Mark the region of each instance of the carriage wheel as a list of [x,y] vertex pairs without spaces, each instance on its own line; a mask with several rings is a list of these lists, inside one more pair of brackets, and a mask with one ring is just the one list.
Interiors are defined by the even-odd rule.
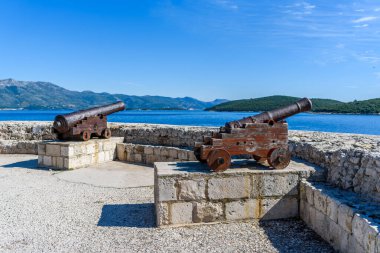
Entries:
[[91,133],[88,131],[86,130],[82,132],[80,137],[82,137],[80,138],[84,141],[88,141],[91,137]]
[[104,130],[103,131],[101,135],[102,138],[109,139],[111,136],[111,130],[108,128],[107,128]]
[[194,154],[197,160],[202,163],[206,163],[208,161],[205,159],[201,159],[201,148],[199,147],[195,147],[194,150]]
[[283,169],[287,167],[289,165],[291,156],[289,150],[285,148],[274,148],[276,149],[272,149],[269,153],[268,160],[269,165],[273,167],[275,169]]
[[210,168],[215,172],[221,172],[226,170],[231,164],[231,157],[229,153],[226,150],[222,149],[215,149],[210,152],[207,159],[207,163]]

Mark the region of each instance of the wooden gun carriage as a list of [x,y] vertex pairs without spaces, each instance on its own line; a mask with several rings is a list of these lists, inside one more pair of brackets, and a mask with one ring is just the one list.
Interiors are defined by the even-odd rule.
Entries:
[[217,132],[212,133],[212,136],[203,136],[203,142],[195,143],[194,153],[197,159],[203,163],[207,163],[211,170],[218,172],[223,171],[230,167],[231,163],[231,157],[238,155],[251,155],[256,161],[261,162],[268,161],[269,165],[275,169],[284,169],[290,164],[290,153],[288,149],[288,125],[284,119],[298,113],[311,110],[312,104],[308,98],[304,98],[292,104],[287,106],[235,121],[228,122]]
[[125,105],[122,101],[111,104],[92,108],[71,113],[62,115],[56,115],[53,125],[53,130],[57,135],[58,139],[63,140],[79,139],[85,141],[89,140],[92,137],[99,137],[107,139],[111,137],[111,130],[107,126],[107,115],[120,111],[125,110]]

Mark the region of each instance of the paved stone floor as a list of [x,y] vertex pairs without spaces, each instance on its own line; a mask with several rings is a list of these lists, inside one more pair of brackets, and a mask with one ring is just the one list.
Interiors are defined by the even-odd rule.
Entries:
[[333,250],[302,222],[298,220],[269,221],[260,223],[254,222],[243,222],[237,223],[162,229],[155,228],[153,198],[153,168],[115,162],[107,163],[97,167],[64,172],[52,171],[37,168],[37,157],[32,155],[0,155],[0,252],[195,252],[333,252]]

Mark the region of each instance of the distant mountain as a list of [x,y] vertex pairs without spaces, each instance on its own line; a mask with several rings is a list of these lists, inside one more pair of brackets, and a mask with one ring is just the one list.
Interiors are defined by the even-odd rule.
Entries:
[[175,98],[160,96],[136,96],[121,94],[97,93],[90,91],[85,91],[81,92],[68,90],[54,84],[46,82],[19,81],[11,79],[0,80],[0,108],[48,109],[81,109],[110,103],[121,100],[126,103],[128,109],[182,109],[186,110],[191,109],[204,109],[229,100],[219,99],[209,102],[205,102],[189,97],[179,98]]
[[[287,105],[296,101],[300,99],[299,97],[281,96],[270,96],[266,97],[251,99],[246,99],[231,101],[219,104],[206,109],[212,111],[265,111],[272,110],[279,107]],[[340,113],[368,114],[380,114],[380,98],[360,101],[349,102],[347,103],[335,100],[330,99],[326,99],[312,98],[313,107],[312,112]]]

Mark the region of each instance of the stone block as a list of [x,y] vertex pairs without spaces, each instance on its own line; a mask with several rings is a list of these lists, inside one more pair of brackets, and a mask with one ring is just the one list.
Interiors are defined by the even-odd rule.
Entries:
[[378,234],[376,238],[376,246],[375,253],[380,253],[380,234]]
[[104,151],[104,160],[105,162],[113,160],[113,156],[112,158],[109,151]]
[[346,252],[351,253],[370,253],[365,251],[365,250],[359,242],[352,236],[350,236],[349,241],[348,251]]
[[178,150],[173,148],[170,148],[169,151],[169,157],[173,159],[177,159],[178,157]]
[[[117,144],[117,159],[121,161],[126,161],[127,159],[127,153],[125,147],[125,145],[123,144]],[[102,148],[101,151],[99,148],[99,152],[101,152]]]
[[329,240],[329,223],[330,219],[323,213],[317,209],[316,208],[315,219],[315,224],[313,228],[317,234],[318,234],[325,240]]
[[74,150],[74,154],[77,155],[85,154],[86,152],[86,146],[83,144],[75,144],[77,145],[73,145]]
[[314,206],[314,192],[315,188],[309,184],[307,184],[305,188],[306,197],[306,201],[311,205]]
[[266,199],[262,199],[261,202],[261,211],[260,215],[262,219],[267,220],[278,219],[291,218],[298,217],[299,215],[299,206],[298,199],[294,197],[286,197],[288,198]]
[[185,202],[183,203],[172,203],[171,206],[170,215],[171,213],[171,224],[187,224],[192,223],[193,211],[193,204],[189,202]]
[[38,165],[44,166],[42,165],[44,165],[43,158],[44,160],[44,156],[43,155],[39,155],[38,158]]
[[256,219],[260,218],[260,201],[255,199],[248,199],[246,200],[234,201],[225,203],[225,207],[226,219],[229,220],[239,220],[243,219],[254,218]]
[[376,244],[376,237],[378,236],[379,232],[377,226],[371,225],[371,223],[367,219],[363,217],[359,214],[355,214],[353,218],[352,225],[352,234],[359,244],[364,248],[366,252],[375,252]]
[[327,224],[329,225],[328,230],[328,238],[327,242],[333,247],[335,251],[339,251],[341,246],[341,232],[343,231],[338,224],[332,221],[331,221]]
[[52,157],[47,155],[43,157],[43,165],[46,166],[52,166]]
[[64,158],[62,157],[56,157],[56,165],[54,165],[58,168],[63,169],[64,167]]
[[154,151],[153,153],[153,147],[151,146],[145,146],[144,149],[144,154],[147,155],[153,155]]
[[257,196],[254,192],[258,192],[259,196],[268,197],[279,196],[290,195],[288,196],[294,195],[298,195],[299,178],[297,174],[286,173],[288,174],[282,173],[284,174],[275,174],[261,175],[253,176],[256,183],[253,187],[253,196]]
[[156,218],[157,226],[169,225],[169,208],[168,204],[164,203],[160,203],[155,205],[156,211]]
[[338,208],[338,224],[345,230],[350,233],[352,232],[352,222],[354,213],[352,209],[348,206],[344,204],[341,204]]
[[74,154],[74,147],[72,146],[61,146],[61,156],[67,157],[69,156],[73,156]]
[[223,205],[222,203],[202,202],[195,202],[194,205],[194,221],[195,223],[204,222],[212,222],[223,219]]
[[45,155],[46,153],[46,144],[40,143],[38,145],[38,155]]
[[187,161],[188,159],[187,151],[183,150],[179,150],[178,153],[178,157],[180,160]]
[[199,180],[183,180],[179,181],[179,190],[180,188],[179,199],[182,200],[188,200],[186,201],[192,200],[206,199],[206,194],[205,192],[206,188],[206,184],[205,180],[201,179]]
[[94,143],[88,143],[86,146],[86,154],[92,154],[98,151],[96,147],[96,144]]
[[316,189],[315,191],[314,189],[314,204],[315,208],[324,214],[328,213],[327,212],[326,206],[326,196],[320,189]]
[[131,156],[133,156],[133,162],[138,163],[142,163],[142,159],[143,161],[142,156],[141,154],[135,154]]
[[300,200],[300,217],[305,223],[309,225],[310,223],[310,204],[303,200]]
[[333,198],[329,196],[326,196],[326,213],[329,218],[336,223],[338,223],[338,208],[341,203],[336,199]]
[[208,182],[208,197],[213,200],[226,199],[234,199],[245,198],[249,197],[250,193],[250,178],[247,176],[239,176],[235,177],[211,178]]
[[158,192],[158,196],[156,196],[159,202],[160,201],[172,201],[177,200],[176,180],[172,178],[158,178],[157,182]]
[[51,156],[60,156],[61,154],[61,150],[59,145],[51,144],[46,144],[46,155]]

